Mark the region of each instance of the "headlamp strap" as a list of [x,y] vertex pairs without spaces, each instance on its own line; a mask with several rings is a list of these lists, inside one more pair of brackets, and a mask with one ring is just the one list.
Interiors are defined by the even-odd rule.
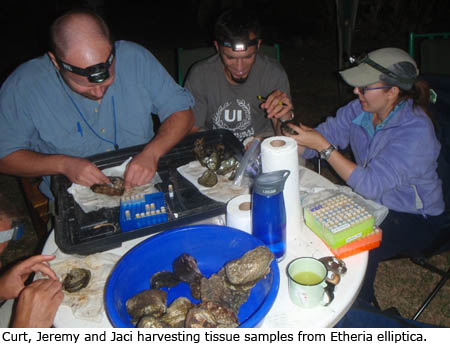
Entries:
[[360,58],[356,58],[352,57],[350,58],[350,62],[360,64],[365,63],[372,67],[373,68],[394,79],[400,82],[405,83],[413,83],[415,82],[415,78],[408,78],[402,77],[392,71],[391,71],[377,63],[374,60],[370,59],[368,55],[364,56],[366,57]]
[[247,50],[249,46],[253,46],[258,44],[259,38],[255,38],[251,40],[226,40],[219,42],[222,45],[229,48],[232,48],[233,51],[245,51]]

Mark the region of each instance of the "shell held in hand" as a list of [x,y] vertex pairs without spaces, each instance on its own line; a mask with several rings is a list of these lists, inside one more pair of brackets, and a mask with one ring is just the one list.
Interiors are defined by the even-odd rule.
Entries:
[[112,196],[122,196],[125,190],[125,185],[124,180],[122,177],[113,176],[109,177],[108,177],[111,183],[112,184],[95,184],[90,187],[93,192]]

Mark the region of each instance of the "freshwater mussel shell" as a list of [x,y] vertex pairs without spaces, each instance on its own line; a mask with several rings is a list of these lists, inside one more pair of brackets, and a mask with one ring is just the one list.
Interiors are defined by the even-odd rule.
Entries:
[[239,321],[235,313],[223,304],[208,301],[206,302],[202,302],[198,305],[190,309],[186,316],[185,327],[190,328],[210,328],[215,327],[226,328],[239,327]]
[[136,326],[138,328],[170,328],[171,326],[157,317],[156,317],[152,315],[145,315],[140,318],[140,319]]
[[191,283],[204,277],[198,267],[197,260],[193,257],[187,253],[183,253],[173,261],[172,266],[173,272],[178,279],[184,282]]
[[109,184],[95,184],[90,187],[93,192],[112,196],[122,196],[125,190],[125,183],[123,177],[112,176],[108,177],[111,183]]
[[216,185],[218,181],[218,178],[216,174],[212,171],[208,169],[197,179],[197,182],[201,185],[207,187],[212,187]]
[[159,289],[163,287],[168,287],[168,288],[176,286],[180,281],[176,275],[172,272],[168,271],[161,271],[152,275],[150,282],[151,289]]
[[179,328],[184,327],[185,323],[186,316],[189,310],[194,306],[187,297],[178,297],[171,303],[166,312],[160,319],[171,327],[175,328]]
[[70,293],[73,293],[79,291],[87,286],[90,280],[91,274],[90,270],[82,268],[73,268],[65,277],[62,284],[64,290]]
[[225,175],[235,169],[239,163],[236,159],[237,158],[233,157],[233,156],[225,160],[222,160],[216,172],[216,174],[221,175]]
[[293,124],[298,126],[299,124],[295,119],[291,119],[291,120],[284,121],[280,121],[281,123],[280,127],[282,132],[284,132],[293,135],[297,135],[298,133],[290,127],[289,128],[288,124]]
[[149,289],[150,290],[145,290],[130,298],[126,302],[126,308],[128,313],[132,318],[136,320],[140,320],[144,315],[151,315],[157,317],[159,317],[165,313],[167,308],[166,307],[167,292],[163,290]]
[[224,305],[231,309],[237,315],[242,304],[246,302],[250,294],[250,290],[242,290],[237,287],[232,285],[228,280],[225,273],[225,269],[223,266],[220,271],[215,274],[212,274],[208,279],[204,278],[201,281],[201,299],[203,302],[210,301]]
[[229,282],[234,285],[244,285],[250,283],[252,284],[265,276],[270,270],[270,265],[274,257],[272,252],[265,246],[259,246],[254,249],[245,253],[241,258],[230,261],[225,266],[225,272]]

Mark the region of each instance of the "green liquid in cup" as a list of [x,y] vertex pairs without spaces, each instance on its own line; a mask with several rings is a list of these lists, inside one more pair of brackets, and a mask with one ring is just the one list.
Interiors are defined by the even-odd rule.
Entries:
[[321,276],[313,272],[299,272],[294,275],[293,278],[297,283],[304,285],[315,285],[320,283],[323,279]]

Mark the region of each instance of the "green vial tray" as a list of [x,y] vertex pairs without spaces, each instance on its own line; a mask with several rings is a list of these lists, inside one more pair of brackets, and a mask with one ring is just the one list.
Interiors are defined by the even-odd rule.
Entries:
[[374,217],[359,203],[353,198],[342,193],[337,194],[304,208],[304,216],[306,225],[330,247],[336,249],[347,244],[372,232],[374,224]]

